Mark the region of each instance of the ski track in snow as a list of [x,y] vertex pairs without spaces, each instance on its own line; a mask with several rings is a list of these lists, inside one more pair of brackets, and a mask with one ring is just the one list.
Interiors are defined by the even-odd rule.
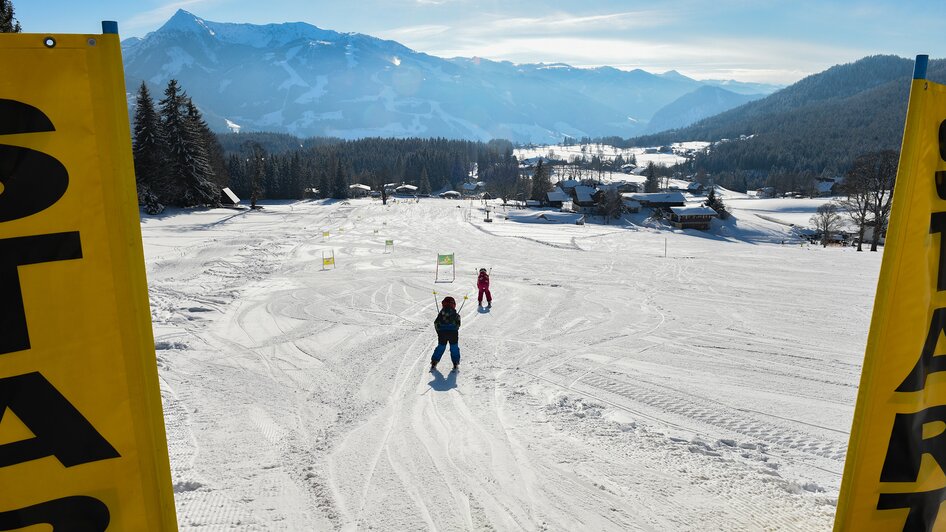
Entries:
[[[492,224],[467,203],[427,199],[384,206],[375,201],[270,203],[258,212],[214,210],[171,213],[142,220],[156,344],[179,525],[189,530],[829,530],[833,519],[880,257],[876,254],[752,243],[701,234],[636,226],[516,224],[498,216]],[[463,359],[460,373],[428,372],[436,299],[466,296],[460,340]],[[475,269],[492,266],[494,307],[488,312],[476,308]],[[457,278],[454,283],[433,283],[436,253],[456,252]],[[750,229],[778,235],[784,227],[755,218]],[[336,269],[322,269],[322,251],[335,250]],[[393,253],[385,253],[384,239],[395,239]],[[440,366],[450,367],[449,350]]]

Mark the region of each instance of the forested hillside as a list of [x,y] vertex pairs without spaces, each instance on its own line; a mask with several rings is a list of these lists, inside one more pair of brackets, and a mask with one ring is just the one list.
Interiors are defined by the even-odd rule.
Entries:
[[[839,65],[804,79],[763,99],[752,102],[685,128],[629,140],[629,145],[650,146],[688,140],[717,141],[727,139],[696,159],[692,169],[715,173],[739,173],[749,180],[777,172],[843,174],[857,155],[874,150],[899,149],[914,61],[894,56],[871,56],[850,64]],[[928,79],[946,82],[946,60],[933,60],[929,64]]]

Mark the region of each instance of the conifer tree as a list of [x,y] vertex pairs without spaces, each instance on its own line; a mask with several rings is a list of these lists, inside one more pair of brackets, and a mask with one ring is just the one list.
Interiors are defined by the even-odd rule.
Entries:
[[184,167],[185,172],[182,176],[185,184],[185,206],[204,205],[208,204],[215,205],[219,204],[219,198],[220,191],[213,181],[213,171],[210,165],[205,136],[201,133],[201,129],[209,130],[199,111],[190,98],[186,98],[185,107],[184,135],[189,153],[187,153],[187,163]]
[[649,162],[646,170],[645,193],[655,193],[659,191],[659,179],[656,172],[656,167],[653,162]]
[[422,169],[419,181],[418,190],[418,194],[425,195],[429,195],[431,192],[431,188],[426,165]]
[[137,96],[134,120],[133,143],[133,155],[139,206],[143,206],[149,214],[159,214],[164,208],[155,191],[162,188],[160,182],[164,174],[164,167],[162,155],[162,141],[160,132],[161,126],[154,104],[146,85],[142,82]]
[[159,101],[161,124],[161,133],[163,149],[162,158],[166,163],[166,177],[160,181],[160,189],[156,191],[160,199],[165,203],[178,206],[184,206],[184,188],[183,177],[188,151],[184,132],[185,128],[185,117],[182,110],[184,97],[175,79],[171,79],[164,91],[164,99]]
[[163,180],[159,196],[165,203],[185,207],[198,205],[219,203],[218,192],[211,180],[211,170],[207,161],[207,154],[197,124],[202,119],[199,112],[183,91],[178,86],[176,80],[172,79],[165,90],[165,98],[160,101],[160,114],[162,121],[162,135],[164,147],[164,157],[168,179]]
[[[223,149],[215,133],[210,128],[198,111],[194,122],[207,155],[207,161],[211,169],[212,181],[217,185],[217,189],[221,189],[228,186],[229,182],[229,178],[228,171]],[[193,103],[188,99],[189,106]]]
[[533,175],[530,199],[536,200],[545,203],[547,200],[547,194],[552,188],[549,172],[549,169],[540,158]]
[[335,162],[333,170],[331,186],[331,197],[337,199],[344,199],[348,198],[348,181],[342,164],[340,158],[335,158]]
[[730,215],[722,199],[717,195],[715,186],[710,186],[706,201],[705,202],[705,206],[711,208],[716,211],[720,218],[721,219],[727,219]]
[[22,30],[20,23],[14,16],[15,12],[12,2],[12,0],[0,0],[0,33],[20,33]]

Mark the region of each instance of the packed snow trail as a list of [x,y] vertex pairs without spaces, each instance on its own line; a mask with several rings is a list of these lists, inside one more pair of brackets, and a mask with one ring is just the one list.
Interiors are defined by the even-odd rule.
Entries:
[[[369,200],[268,204],[261,212],[201,211],[143,218],[143,231],[180,529],[507,530],[828,530],[832,523],[880,255],[740,241],[739,223],[726,225],[728,235],[657,231],[638,225],[547,226],[503,221],[500,208],[490,224],[466,202],[429,199],[385,205]],[[490,265],[494,308],[481,313],[473,301],[462,310],[461,372],[429,371],[437,309],[432,295],[476,298],[476,269]],[[457,281],[434,284],[436,254],[456,253]],[[746,235],[768,234],[774,242],[784,227],[754,217]],[[337,268],[323,270],[322,250],[334,250]],[[393,253],[385,253],[385,239],[394,239]]]

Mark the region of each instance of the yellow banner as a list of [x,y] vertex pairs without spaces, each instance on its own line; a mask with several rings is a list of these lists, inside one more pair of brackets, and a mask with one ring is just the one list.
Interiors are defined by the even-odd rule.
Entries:
[[328,238],[330,235],[330,233],[326,231],[322,233],[323,238]]
[[438,265],[443,265],[448,266],[454,264],[454,254],[442,255],[438,254]]
[[119,37],[116,33],[101,35],[0,34],[0,262],[0,530],[39,529],[128,530],[176,530],[176,523],[143,257]]
[[329,266],[334,265],[334,257],[323,257],[323,266]]
[[936,523],[941,502],[946,498],[946,363],[944,335],[946,327],[946,159],[946,86],[915,78],[912,85],[890,221],[870,329],[835,524],[836,531],[889,530],[946,530],[946,516]]

